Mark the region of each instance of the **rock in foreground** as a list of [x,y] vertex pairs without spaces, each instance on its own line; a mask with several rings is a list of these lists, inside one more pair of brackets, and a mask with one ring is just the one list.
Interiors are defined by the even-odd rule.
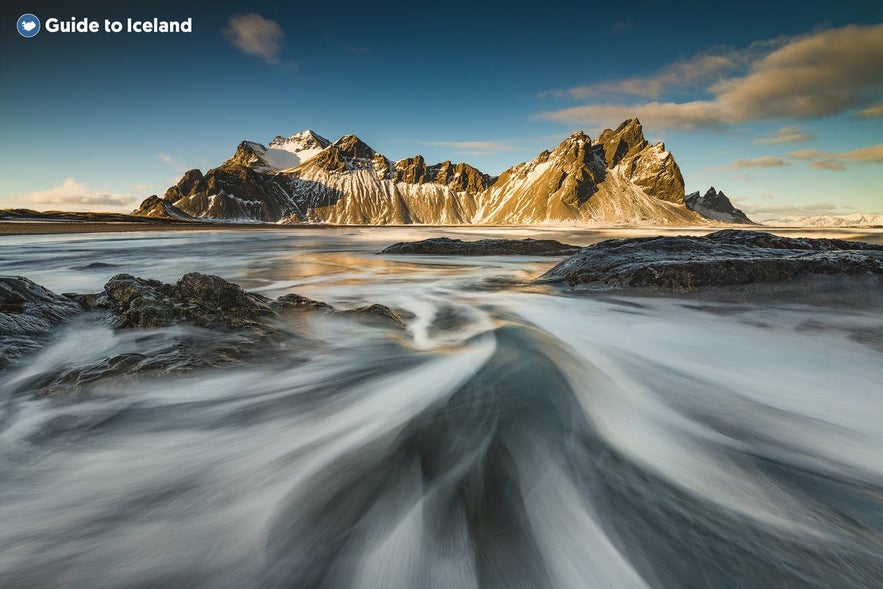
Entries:
[[42,338],[48,334],[54,327],[69,319],[81,311],[80,305],[75,301],[65,296],[54,293],[24,277],[0,277],[0,369],[10,360],[40,347]]
[[[165,337],[155,332],[143,341],[153,338],[149,354],[129,353],[107,358],[98,366],[83,370],[71,369],[51,383],[41,383],[45,390],[59,384],[71,387],[98,374],[129,374],[149,370],[169,372],[228,363],[259,356],[279,338],[300,337],[297,332],[291,333],[283,319],[311,312],[326,313],[377,326],[404,329],[405,323],[397,313],[388,307],[378,304],[347,310],[338,310],[327,304],[292,293],[272,300],[213,275],[188,273],[173,285],[122,273],[111,278],[100,293],[58,295],[23,277],[0,277],[0,370],[8,363],[42,347],[57,327],[88,310],[97,313],[99,323],[110,323],[117,329],[168,327],[179,323],[204,328],[203,332],[187,330],[168,336],[165,344],[157,344]],[[279,328],[289,333],[283,337]]]
[[883,245],[828,239],[788,238],[755,231],[723,230],[701,237],[663,237],[608,240],[583,249],[560,263],[536,280],[540,283],[603,288],[652,287],[677,291],[755,283],[783,282],[814,274],[829,275],[883,275]]
[[484,239],[476,241],[467,241],[442,237],[413,242],[400,242],[383,249],[380,254],[452,255],[473,256],[521,255],[538,256],[564,256],[571,255],[579,251],[580,247],[562,243],[554,240],[537,240],[528,238],[523,240],[503,239]]

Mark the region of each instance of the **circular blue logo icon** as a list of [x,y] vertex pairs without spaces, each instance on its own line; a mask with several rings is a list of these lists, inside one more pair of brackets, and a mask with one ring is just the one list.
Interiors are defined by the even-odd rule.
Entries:
[[17,22],[17,29],[20,35],[26,38],[31,38],[37,35],[40,30],[41,24],[39,19],[34,14],[27,13],[20,16]]

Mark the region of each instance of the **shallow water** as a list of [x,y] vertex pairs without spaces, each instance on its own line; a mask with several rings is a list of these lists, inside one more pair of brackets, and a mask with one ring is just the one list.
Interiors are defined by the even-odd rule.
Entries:
[[[186,340],[204,350],[237,345],[236,336],[185,327],[119,332],[90,315],[63,328],[44,350],[0,375],[0,587],[877,587],[883,575],[883,312],[879,306],[846,308],[758,299],[750,303],[608,294],[576,297],[516,286],[556,263],[544,258],[385,257],[373,253],[392,242],[426,236],[416,229],[355,229],[21,237],[0,239],[0,274],[22,274],[55,291],[95,292],[118,271],[172,282],[189,271],[214,273],[271,297],[292,291],[343,307],[379,302],[401,310],[409,326],[404,333],[332,317],[291,320],[281,340],[255,351],[248,361],[186,372],[103,375],[54,386],[52,398],[36,396],[47,381],[85,372],[121,355],[156,356]],[[581,245],[618,234],[557,229],[542,235]],[[531,235],[527,230],[462,230],[447,235]]]

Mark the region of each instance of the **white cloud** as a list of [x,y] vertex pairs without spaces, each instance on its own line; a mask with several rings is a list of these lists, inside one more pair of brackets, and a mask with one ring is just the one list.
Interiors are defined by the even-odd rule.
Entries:
[[857,112],[854,116],[857,118],[883,118],[883,101]]
[[66,178],[61,185],[49,189],[27,193],[11,195],[5,199],[7,206],[29,208],[41,210],[58,209],[69,211],[121,211],[130,212],[133,204],[139,199],[133,195],[117,194],[91,191],[84,185],[78,183],[72,178]]
[[487,141],[431,141],[422,143],[428,145],[454,148],[458,153],[473,155],[488,155],[501,152],[512,152],[523,151],[523,148],[503,142]]
[[759,143],[771,144],[788,143],[800,143],[816,138],[811,134],[803,131],[797,126],[789,126],[778,129],[774,134],[758,139]]
[[790,165],[789,163],[779,158],[772,156],[761,156],[751,159],[737,159],[729,166],[723,169],[730,170],[736,170],[750,168],[761,168],[782,167]]
[[883,163],[883,143],[843,152],[832,152],[816,149],[797,150],[788,154],[788,158],[810,161],[810,167],[835,171],[844,171],[846,163],[877,164]]
[[[814,119],[861,109],[862,116],[877,116],[879,103],[883,90],[883,24],[868,26],[852,25],[788,39],[777,39],[753,44],[747,50],[704,54],[671,65],[652,76],[605,82],[572,89],[564,93],[574,99],[596,99],[603,101],[537,114],[542,119],[599,127],[637,115],[647,126],[689,130],[780,118]],[[676,86],[694,87],[699,82],[704,83],[704,91],[711,97],[691,101],[657,100]],[[618,94],[634,95],[653,100],[628,104],[612,100]]]
[[183,173],[189,170],[187,166],[170,156],[166,154],[160,153],[157,157],[164,163],[175,170]]
[[248,13],[232,16],[223,32],[226,39],[237,48],[247,54],[257,56],[270,63],[278,63],[284,37],[281,27],[277,22],[265,18],[255,13]]
[[826,160],[813,161],[808,165],[813,168],[820,169],[835,171],[845,171],[845,166],[841,163],[835,160],[831,159],[824,159]]

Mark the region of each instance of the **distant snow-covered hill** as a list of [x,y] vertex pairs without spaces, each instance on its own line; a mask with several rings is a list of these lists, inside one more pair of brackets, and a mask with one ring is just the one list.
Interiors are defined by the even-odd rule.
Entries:
[[845,215],[794,216],[788,216],[762,220],[762,224],[768,226],[797,227],[883,227],[883,214],[875,213],[854,213]]

